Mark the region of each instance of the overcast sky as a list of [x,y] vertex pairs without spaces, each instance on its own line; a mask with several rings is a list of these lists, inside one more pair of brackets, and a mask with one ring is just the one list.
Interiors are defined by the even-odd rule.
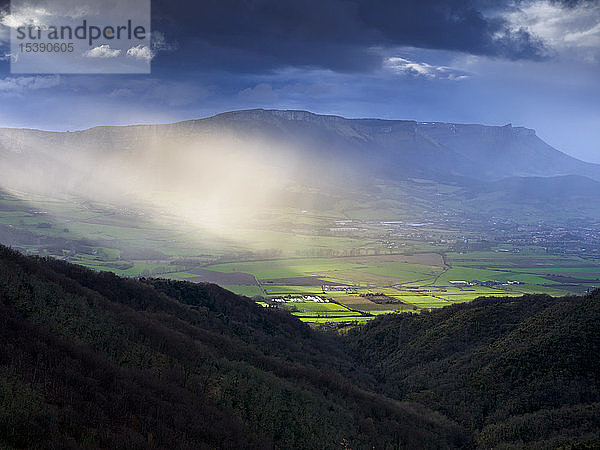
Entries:
[[600,163],[600,1],[385,0],[236,0],[203,1],[157,0],[152,3],[153,49],[151,75],[10,75],[9,27],[15,23],[6,2],[0,1],[0,126],[71,130],[99,125],[168,122],[203,117],[230,110],[252,108],[304,109],[319,113],[356,117],[374,117],[498,125],[509,123],[536,129],[539,136],[558,149],[585,160]]

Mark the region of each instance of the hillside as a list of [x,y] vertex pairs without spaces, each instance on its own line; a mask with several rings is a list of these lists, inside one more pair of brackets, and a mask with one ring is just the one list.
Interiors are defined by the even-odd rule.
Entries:
[[352,448],[391,448],[399,445],[410,448],[437,445],[452,447],[465,442],[466,435],[455,423],[414,403],[399,402],[367,391],[373,381],[348,357],[335,337],[317,334],[291,316],[262,308],[247,299],[236,296],[216,286],[166,281],[125,279],[56,261],[24,257],[2,246],[0,250],[0,447],[17,448],[47,447],[92,448],[339,448],[344,441]]
[[471,303],[443,308],[429,313],[383,316],[343,337],[313,331],[286,313],[264,308],[213,285],[150,279],[127,279],[54,260],[26,257],[0,246],[0,446],[11,448],[53,447],[88,448],[343,448],[416,448],[556,446],[579,442],[600,444],[600,330],[600,290],[589,296],[555,299],[545,296],[500,299],[482,298]]
[[600,442],[600,290],[586,297],[568,297],[557,299],[545,296],[525,296],[519,299],[480,298],[469,304],[457,305],[414,316],[386,316],[351,333],[347,339],[348,344],[364,364],[375,371],[381,390],[398,399],[416,401],[447,415],[475,432],[475,444],[481,448],[550,448],[587,440],[594,449]]

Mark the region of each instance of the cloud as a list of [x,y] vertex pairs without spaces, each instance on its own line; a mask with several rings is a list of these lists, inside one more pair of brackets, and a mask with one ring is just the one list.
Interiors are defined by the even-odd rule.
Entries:
[[53,15],[47,10],[41,7],[29,6],[24,6],[19,8],[17,12],[10,13],[6,10],[0,13],[0,25],[9,28],[16,28],[24,26],[41,26],[48,25],[47,19]]
[[6,53],[1,50],[0,51],[0,61],[10,61],[12,62],[17,61],[18,57],[18,54],[13,55],[12,53]]
[[572,44],[578,47],[587,47],[596,49],[600,48],[600,22],[591,28],[585,30],[577,31],[572,31],[565,34],[564,41],[567,44]]
[[0,92],[20,93],[25,91],[32,90],[46,89],[55,87],[59,85],[61,80],[59,75],[54,76],[31,76],[11,77],[7,77],[3,79],[0,79]]
[[281,91],[289,95],[293,95],[302,98],[318,98],[330,96],[336,91],[336,87],[333,83],[319,82],[312,83],[296,82],[298,83],[289,84],[284,86]]
[[110,97],[121,98],[127,98],[132,97],[136,94],[130,89],[126,88],[117,88],[112,91],[109,95]]
[[84,4],[86,2],[66,1],[62,0],[60,1],[44,2],[33,0],[26,1],[22,0],[13,3],[11,12],[7,6],[2,7],[2,0],[0,0],[0,25],[9,28],[15,28],[23,26],[37,26],[41,27],[51,25],[52,18],[64,18],[77,19],[88,16],[94,12],[95,8]]
[[241,99],[249,101],[255,101],[266,102],[271,101],[277,99],[278,95],[276,91],[273,88],[271,84],[267,83],[261,83],[253,87],[244,89],[239,92],[238,95]]
[[83,54],[84,57],[93,58],[111,58],[118,57],[121,53],[121,49],[113,49],[108,45],[101,45],[91,49],[87,51]]
[[8,21],[7,17],[9,16],[8,6],[3,7],[0,2],[0,47],[8,44],[10,40],[10,28],[6,24]]
[[152,32],[151,39],[151,44],[153,53],[166,52],[171,52],[176,50],[179,48],[179,44],[175,41],[168,41],[164,33],[156,30]]
[[[503,0],[495,2],[488,0],[380,0],[375,4],[368,0],[262,0],[258,3],[239,0],[222,0],[218,2],[189,2],[185,0],[155,0],[153,4],[153,27],[161,30],[152,32],[150,47],[135,47],[126,52],[129,57],[149,61],[164,53],[173,53],[165,57],[183,69],[223,69],[236,72],[265,73],[292,67],[304,69],[327,69],[342,73],[365,73],[377,71],[384,65],[391,49],[402,47],[452,51],[517,60],[521,59],[540,60],[549,56],[544,39],[526,26],[518,27],[511,19],[510,14],[531,4],[531,0]],[[47,11],[40,11],[35,20],[42,22],[47,19]],[[383,52],[373,51],[379,47]]]
[[10,33],[8,29],[0,24],[0,48],[8,45],[8,44],[10,40]]
[[238,92],[237,97],[246,103],[264,106],[267,103],[272,103],[279,100],[292,101],[296,99],[303,100],[309,98],[315,99],[318,98],[324,98],[332,95],[335,91],[335,85],[329,83],[319,82],[313,83],[297,82],[284,84],[278,83],[279,87],[274,87],[272,83],[262,82],[250,87],[245,88]]
[[127,56],[137,59],[146,61],[150,61],[154,58],[155,54],[150,48],[146,46],[138,45],[127,50]]
[[11,11],[7,5],[2,6],[2,0],[0,0],[0,44],[8,43],[10,38],[10,30],[20,27],[45,27],[51,25],[54,18],[58,17],[63,18],[67,17],[73,19],[83,17],[88,13],[88,9],[83,5],[72,2],[68,2],[58,1],[52,2],[51,8],[47,8],[34,1],[27,2],[21,1],[13,3]]
[[[160,80],[156,78],[132,79],[126,78],[122,83],[118,82],[111,83],[107,85],[108,91],[108,95],[113,98],[118,98],[127,99],[128,103],[133,104],[133,99],[141,104],[164,105],[171,107],[180,107],[189,105],[199,100],[207,97],[209,93],[208,89],[200,85],[195,81],[187,82]],[[78,90],[94,90],[97,78],[83,78],[79,80]]]
[[440,79],[458,81],[469,78],[469,75],[463,72],[444,66],[434,66],[424,62],[416,62],[400,57],[388,57],[385,61],[385,67],[390,70],[398,74],[420,77],[433,80],[434,79]]
[[209,92],[207,89],[192,82],[188,83],[184,82],[166,82],[154,79],[141,83],[137,88],[143,87],[139,92],[141,100],[155,104],[162,102],[171,107],[181,107],[190,105],[197,101],[206,97]]
[[[79,2],[67,1],[53,1],[50,9],[40,5],[41,2],[35,0],[14,2],[11,11],[7,1],[0,0],[0,47],[9,44],[11,29],[15,29],[22,26],[29,27],[43,27],[51,25],[55,18],[69,18],[74,19],[85,17],[89,12],[89,8]],[[0,61],[11,57],[7,53],[4,57],[0,57]],[[3,50],[0,48],[0,55]]]
[[264,73],[291,67],[307,69],[327,69],[342,73],[364,73],[376,71],[384,65],[386,52],[376,52],[374,48],[386,50],[402,47],[451,51],[516,60],[540,60],[550,56],[543,41],[525,29],[514,28],[507,18],[508,13],[515,10],[515,0],[492,1],[488,0],[380,0],[375,4],[369,0],[304,0],[264,0],[257,2],[234,0],[189,3],[182,0],[157,1],[153,4],[156,26],[181,43],[176,61],[184,67],[216,68],[247,73]]
[[[375,4],[368,0],[263,0],[256,2],[237,0],[222,0],[218,2],[189,2],[185,0],[155,0],[153,4],[153,27],[161,30],[152,33],[150,46],[122,50],[130,57],[148,61],[163,53],[173,53],[164,57],[183,69],[222,69],[233,72],[266,73],[287,68],[326,69],[341,73],[373,73],[386,66],[391,49],[406,47],[456,52],[512,60],[541,60],[553,57],[558,48],[576,48],[589,57],[599,48],[600,32],[597,11],[600,5],[597,1],[571,0],[380,0]],[[42,8],[34,19],[39,22],[46,21],[48,12]],[[18,23],[23,19],[10,16],[8,20]]]
[[523,30],[530,35],[536,36],[545,42],[557,53],[571,58],[576,57],[583,60],[592,59],[600,55],[600,2],[568,1],[551,1],[544,0],[525,3],[520,8],[505,14],[511,30]]

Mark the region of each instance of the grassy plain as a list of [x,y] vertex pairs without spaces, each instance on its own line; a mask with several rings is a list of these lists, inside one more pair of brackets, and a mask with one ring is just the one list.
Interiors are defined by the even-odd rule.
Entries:
[[[0,198],[0,230],[2,241],[25,252],[60,258],[98,270],[105,270],[126,276],[153,276],[196,281],[225,280],[219,283],[237,294],[268,299],[289,295],[319,295],[339,303],[346,311],[309,310],[311,306],[296,306],[295,314],[310,322],[321,323],[328,319],[368,320],[378,314],[399,311],[419,311],[471,300],[481,296],[514,296],[530,293],[543,293],[554,296],[583,292],[600,284],[600,261],[573,255],[553,255],[535,247],[522,247],[518,252],[511,246],[500,247],[495,251],[451,252],[446,246],[409,236],[391,243],[387,241],[393,222],[375,222],[374,216],[389,217],[389,211],[375,211],[366,205],[348,205],[327,211],[296,211],[288,209],[265,211],[255,217],[243,218],[244,227],[224,233],[217,233],[211,228],[186,223],[161,211],[117,208],[107,204],[89,203],[67,199],[50,199],[34,196],[2,194]],[[451,281],[494,282],[494,285],[460,285]],[[338,231],[364,215],[365,222],[350,227],[348,232]],[[430,232],[445,234],[445,230],[431,228]],[[346,286],[335,290],[323,286]],[[376,302],[372,294],[383,294]]]

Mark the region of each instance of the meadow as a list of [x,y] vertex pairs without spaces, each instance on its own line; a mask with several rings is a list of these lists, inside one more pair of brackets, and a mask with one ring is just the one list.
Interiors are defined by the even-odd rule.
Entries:
[[[3,241],[27,253],[56,257],[100,271],[104,270],[131,277],[158,277],[218,284],[233,292],[262,302],[285,296],[317,295],[332,302],[294,304],[292,313],[304,321],[314,323],[367,321],[379,314],[405,311],[416,312],[469,301],[482,296],[515,296],[531,293],[541,293],[556,296],[585,292],[600,284],[600,261],[579,256],[549,254],[537,247],[524,247],[518,254],[503,247],[493,251],[452,252],[445,246],[407,236],[394,246],[380,236],[391,231],[386,223],[364,222],[359,230],[347,233],[331,232],[331,224],[340,222],[346,213],[336,210],[308,213],[282,209],[270,211],[247,219],[245,226],[226,235],[196,228],[161,212],[148,209],[119,209],[107,204],[79,202],[72,199],[49,199],[32,196],[1,195],[0,200],[0,232]],[[375,294],[383,294],[382,300],[373,300]],[[475,280],[475,285],[458,284]],[[446,231],[433,229],[442,234]]]
[[[582,274],[590,280],[595,279],[594,275],[600,272],[595,262],[584,263],[552,256],[544,258],[534,255],[511,258],[507,256],[496,260],[487,255],[474,252],[472,260],[468,255],[446,255],[435,265],[436,255],[428,254],[418,255],[425,264],[417,264],[414,259],[407,263],[405,255],[370,256],[358,258],[333,258],[289,259],[222,264],[206,267],[206,269],[224,272],[246,272],[255,275],[258,282],[257,288],[263,290],[262,296],[267,299],[288,295],[317,295],[364,314],[362,321],[383,313],[429,310],[457,303],[468,302],[479,297],[514,297],[532,293],[541,293],[553,296],[563,296],[581,289],[580,285],[571,285],[547,278],[548,275]],[[345,317],[348,322],[355,320],[354,314],[341,314],[323,310],[333,303],[296,303],[291,306],[298,309],[292,313],[305,321],[317,324],[327,322],[340,322]],[[580,264],[580,266],[545,268],[538,267],[544,262],[550,264]],[[242,295],[248,288],[243,286],[227,286],[231,290]],[[379,303],[369,300],[376,294],[382,294],[385,301]],[[476,280],[482,284],[469,285],[456,282]],[[327,286],[337,284],[339,290],[332,290]],[[291,284],[282,284],[282,279]],[[487,264],[494,268],[483,268]]]

